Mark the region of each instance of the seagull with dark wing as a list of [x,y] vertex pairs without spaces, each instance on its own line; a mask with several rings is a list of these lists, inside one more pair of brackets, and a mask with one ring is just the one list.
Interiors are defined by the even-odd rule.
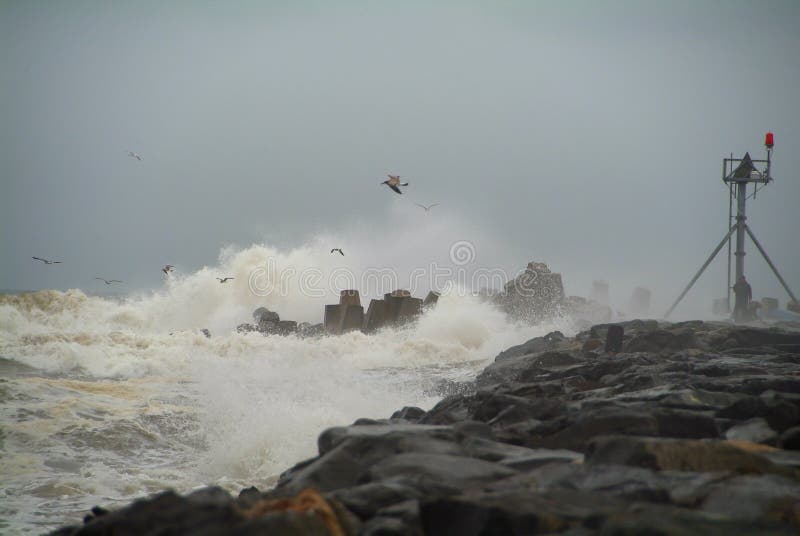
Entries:
[[106,285],[110,285],[114,283],[124,283],[124,281],[118,280],[108,280],[104,278],[98,277],[95,278],[95,279],[104,281]]
[[338,252],[340,255],[344,256],[344,254],[341,248],[332,248],[330,252],[332,255],[334,252]]
[[129,156],[138,160],[138,161],[142,161],[143,160],[140,154],[137,153],[129,150],[128,155]]
[[170,264],[166,265],[162,268],[162,272],[166,275],[170,275],[168,274],[173,271],[174,267],[173,265],[168,265]]
[[235,278],[233,277],[229,277],[221,278],[217,277],[216,279],[220,282],[220,284],[226,283],[227,281],[232,280]]
[[435,203],[427,206],[417,203],[415,203],[415,205],[421,208],[427,213],[429,213],[431,209],[432,208],[439,205],[439,203]]
[[59,264],[62,262],[60,261],[53,261],[42,258],[36,257],[34,255],[33,259],[38,260],[48,265],[53,264]]
[[389,179],[380,183],[386,185],[397,193],[402,195],[402,192],[399,188],[399,186],[408,186],[408,183],[400,183],[400,176],[394,175],[389,174]]

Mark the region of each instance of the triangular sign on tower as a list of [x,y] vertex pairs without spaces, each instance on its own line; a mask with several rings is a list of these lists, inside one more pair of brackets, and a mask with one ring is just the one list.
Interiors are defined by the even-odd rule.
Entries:
[[753,171],[757,171],[748,152],[747,151],[738,167],[734,170],[732,174],[732,178],[742,178],[746,179],[750,178]]

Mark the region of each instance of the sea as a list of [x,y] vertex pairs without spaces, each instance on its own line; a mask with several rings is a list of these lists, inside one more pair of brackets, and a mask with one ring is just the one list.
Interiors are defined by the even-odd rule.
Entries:
[[[99,296],[85,290],[43,290],[0,296],[0,534],[42,534],[65,524],[77,524],[93,505],[116,509],[134,499],[170,488],[182,493],[208,485],[218,485],[234,494],[249,486],[268,490],[285,469],[316,454],[316,439],[327,427],[348,425],[358,418],[386,418],[405,405],[431,409],[452,385],[472,380],[503,349],[556,329],[568,334],[575,331],[569,318],[533,326],[512,321],[490,303],[455,285],[444,289],[438,303],[410,325],[366,335],[359,332],[309,338],[236,332],[236,325],[252,321],[252,310],[265,306],[283,318],[321,322],[324,303],[337,303],[336,289],[283,285],[286,267],[344,264],[334,255],[296,251],[286,255],[263,245],[222,254],[218,265],[188,272],[175,269],[157,289],[113,296]],[[221,275],[235,277],[223,285],[215,277]]]

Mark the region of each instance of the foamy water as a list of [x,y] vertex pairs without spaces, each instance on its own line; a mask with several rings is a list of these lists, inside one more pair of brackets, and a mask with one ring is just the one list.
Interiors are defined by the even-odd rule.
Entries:
[[[316,438],[325,427],[348,424],[360,417],[385,418],[406,404],[429,408],[440,399],[440,382],[471,380],[500,350],[551,330],[573,331],[569,321],[536,327],[514,324],[490,305],[454,288],[412,326],[367,336],[358,332],[312,339],[235,333],[236,324],[250,321],[253,309],[264,305],[289,319],[319,321],[323,304],[335,302],[335,289],[311,297],[293,287],[284,292],[254,292],[251,273],[271,258],[278,268],[314,265],[330,270],[343,260],[314,254],[313,245],[282,253],[261,245],[238,251],[224,251],[219,266],[169,278],[160,292],[114,300],[91,297],[76,289],[66,292],[46,291],[0,298],[0,410],[2,414],[0,532],[40,532],[66,522],[77,522],[92,505],[116,506],[167,487],[184,492],[203,485],[218,484],[233,492],[251,485],[267,489],[285,468],[316,453]],[[220,286],[215,275],[235,276],[235,281]],[[211,329],[211,339],[201,334],[200,328]],[[348,259],[357,274],[358,258]]]

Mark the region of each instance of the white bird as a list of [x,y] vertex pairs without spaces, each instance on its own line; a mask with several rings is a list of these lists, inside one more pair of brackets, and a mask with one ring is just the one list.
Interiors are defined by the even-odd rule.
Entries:
[[142,157],[138,153],[131,151],[129,151],[128,154],[129,156],[138,160],[138,161],[142,161]]
[[389,174],[389,179],[380,183],[386,185],[397,193],[402,195],[402,192],[398,186],[408,186],[408,183],[400,183],[400,176],[397,176]]
[[343,256],[344,256],[342,249],[338,248],[334,248],[329,252],[332,254],[335,252],[337,252]]
[[173,265],[166,265],[162,268],[162,272],[166,275],[169,275],[170,272],[173,271],[174,267]]
[[45,264],[49,265],[50,264],[58,264],[62,262],[60,261],[53,261],[42,258],[36,257],[34,255],[33,259],[41,261]]
[[432,208],[439,205],[439,203],[435,203],[428,206],[423,205],[418,203],[415,203],[415,205],[423,209],[427,213],[429,213],[431,209]]
[[108,280],[104,278],[98,277],[95,278],[95,279],[104,281],[106,285],[109,285],[113,283],[124,283],[124,281],[118,280]]
[[221,284],[224,283],[225,283],[229,280],[231,280],[235,278],[233,277],[229,277],[221,278],[217,277],[216,279],[218,279]]

